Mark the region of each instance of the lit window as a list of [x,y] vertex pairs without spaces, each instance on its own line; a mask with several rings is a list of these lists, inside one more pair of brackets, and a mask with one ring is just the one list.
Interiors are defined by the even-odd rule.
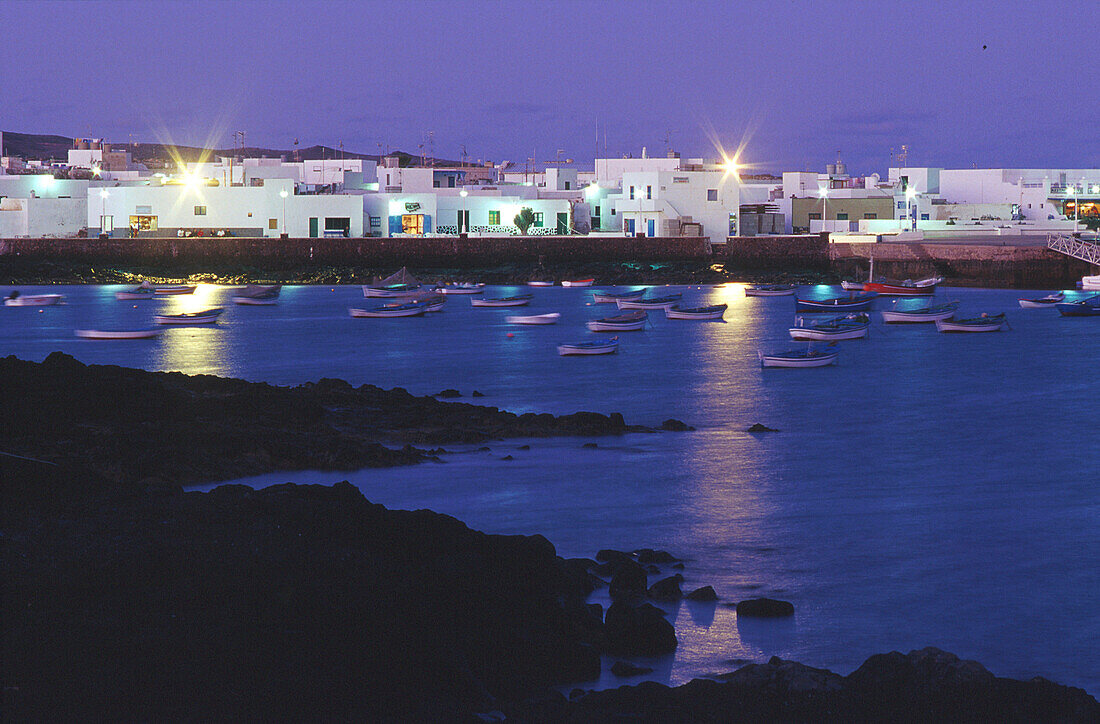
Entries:
[[534,227],[543,227],[544,219],[543,212],[534,212]]
[[897,203],[897,207],[900,211],[905,209],[905,201],[898,201]]
[[272,230],[278,229],[278,220],[275,218],[269,218],[268,223],[268,228]]
[[844,220],[848,220],[848,214],[846,213],[837,213],[836,216],[836,220],[840,221]]
[[707,201],[718,201],[718,189],[707,189]]
[[808,216],[809,220],[820,220],[822,215],[818,212],[810,212]]
[[922,213],[920,217],[922,221],[923,220],[929,220],[929,214],[925,213]]
[[630,185],[629,190],[629,200],[634,200],[635,196],[635,187]]
[[207,206],[194,206],[194,215],[199,216],[205,216],[207,212]]
[[864,213],[863,218],[866,219],[877,219],[877,213]]
[[488,221],[489,225],[501,225],[501,212],[498,210],[490,210],[488,213]]
[[648,185],[646,187],[646,196],[647,200],[651,200],[652,198],[652,186]]

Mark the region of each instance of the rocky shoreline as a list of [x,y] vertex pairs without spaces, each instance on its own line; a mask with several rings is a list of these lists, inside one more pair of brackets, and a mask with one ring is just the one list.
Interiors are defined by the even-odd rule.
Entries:
[[[247,720],[532,721],[1097,721],[1100,705],[1087,692],[1038,679],[1026,682],[997,678],[978,665],[935,650],[875,656],[847,677],[778,659],[674,688],[651,683],[609,691],[558,693],[597,678],[608,655],[618,676],[640,673],[630,657],[669,654],[677,647],[676,631],[659,606],[685,598],[694,606],[719,606],[714,589],[681,590],[683,562],[664,550],[600,551],[591,559],[563,559],[544,537],[487,535],[434,511],[397,511],[369,502],[354,485],[278,485],[260,490],[227,484],[206,493],[183,491],[184,484],[270,470],[416,463],[432,452],[381,443],[483,439],[487,436],[602,435],[650,429],[626,425],[620,415],[522,415],[331,380],[290,388],[216,378],[85,365],[57,352],[42,363],[0,359],[5,408],[0,434],[0,710],[5,720]],[[736,615],[791,615],[783,601],[738,601]],[[587,600],[594,589],[607,587],[608,609]]]

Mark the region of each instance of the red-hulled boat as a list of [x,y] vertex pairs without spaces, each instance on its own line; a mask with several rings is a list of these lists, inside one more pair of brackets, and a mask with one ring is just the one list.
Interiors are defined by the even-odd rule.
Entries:
[[904,296],[921,296],[934,294],[939,278],[935,277],[915,282],[907,280],[903,282],[892,281],[868,282],[864,283],[863,290],[869,292],[875,292],[881,295]]

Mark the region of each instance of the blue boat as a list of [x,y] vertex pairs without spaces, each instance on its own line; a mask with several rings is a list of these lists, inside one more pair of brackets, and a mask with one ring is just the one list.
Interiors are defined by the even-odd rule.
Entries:
[[829,313],[859,311],[865,311],[870,309],[877,294],[872,292],[870,293],[853,294],[847,297],[840,297],[823,300],[816,300],[796,298],[796,312],[813,313],[825,312]]
[[1055,306],[1061,315],[1066,316],[1100,316],[1100,295],[1096,295],[1080,301],[1074,302],[1066,302],[1056,303]]

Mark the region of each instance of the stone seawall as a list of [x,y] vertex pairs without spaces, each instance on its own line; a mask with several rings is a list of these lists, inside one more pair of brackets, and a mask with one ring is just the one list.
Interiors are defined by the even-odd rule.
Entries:
[[722,260],[728,265],[741,269],[756,271],[776,271],[809,270],[826,272],[830,270],[829,244],[825,235],[809,235],[754,237],[730,237],[724,249],[716,247],[715,260]]
[[248,264],[274,269],[289,268],[300,264],[387,267],[471,267],[529,263],[643,261],[705,261],[711,259],[710,244],[705,237],[638,238],[602,237],[507,236],[459,239],[455,237],[398,238],[201,238],[173,239],[153,238],[131,239],[0,239],[0,260],[18,257],[25,261],[60,261],[76,263],[127,265],[171,262],[191,264]]

